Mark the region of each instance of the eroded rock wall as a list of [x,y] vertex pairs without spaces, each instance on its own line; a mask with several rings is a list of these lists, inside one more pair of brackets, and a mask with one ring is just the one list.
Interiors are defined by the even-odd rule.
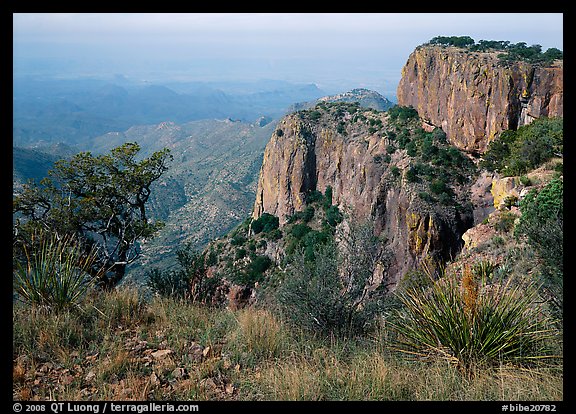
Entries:
[[540,67],[524,62],[518,62],[506,67],[499,63],[498,52],[470,52],[455,47],[421,46],[412,53],[402,71],[402,76],[397,89],[397,96],[399,105],[414,107],[426,122],[442,128],[452,144],[466,151],[480,153],[485,151],[489,143],[500,132],[507,129],[514,129],[542,116],[553,117],[563,117],[563,69],[562,64],[552,67]]

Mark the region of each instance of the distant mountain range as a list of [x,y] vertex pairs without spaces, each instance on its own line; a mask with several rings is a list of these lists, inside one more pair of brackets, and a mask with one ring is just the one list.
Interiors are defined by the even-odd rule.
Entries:
[[[285,114],[289,106],[295,102],[316,99],[326,94],[313,84],[298,84],[280,81],[267,81],[248,83],[209,84],[197,82],[167,86],[131,83],[121,79],[110,81],[90,79],[54,80],[14,79],[13,142],[15,146],[26,147],[61,142],[71,145],[83,146],[85,141],[111,131],[123,131],[134,125],[155,124],[166,121],[182,123],[203,119],[232,119],[252,122],[262,116],[277,118]],[[226,92],[218,87],[227,88],[231,92]]]

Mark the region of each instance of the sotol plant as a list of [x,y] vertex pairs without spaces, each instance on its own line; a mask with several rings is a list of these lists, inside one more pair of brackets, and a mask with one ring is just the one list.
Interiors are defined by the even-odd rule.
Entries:
[[75,237],[68,235],[60,237],[54,233],[50,235],[43,233],[34,234],[32,242],[33,248],[24,247],[25,263],[16,260],[13,275],[13,287],[19,299],[26,303],[58,311],[78,305],[90,287],[94,285],[96,279],[89,275],[96,261],[95,250],[85,252],[77,241]]
[[398,294],[404,306],[393,326],[398,335],[398,342],[395,347],[399,351],[419,357],[434,358],[445,358],[454,363],[465,373],[471,373],[474,367],[480,364],[497,364],[503,362],[524,363],[549,357],[550,353],[546,347],[546,340],[556,334],[548,317],[543,316],[543,306],[537,303],[538,289],[532,284],[513,283],[512,277],[501,283],[488,283],[488,277],[477,270],[486,266],[464,267],[461,283],[454,274],[446,274],[430,287],[414,287]]

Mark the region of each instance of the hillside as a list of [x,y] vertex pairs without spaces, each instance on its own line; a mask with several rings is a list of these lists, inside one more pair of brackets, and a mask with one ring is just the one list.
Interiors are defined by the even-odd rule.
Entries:
[[275,125],[275,121],[261,126],[238,121],[222,120],[201,120],[183,124],[165,123],[133,127],[123,132],[114,132],[95,138],[92,142],[92,149],[97,152],[104,152],[124,142],[137,141],[142,147],[143,157],[163,148],[169,148],[174,158],[167,173],[153,185],[149,207],[151,217],[165,221],[166,225],[154,239],[143,247],[143,256],[130,270],[135,279],[141,279],[140,269],[144,270],[150,266],[172,266],[174,262],[177,248],[189,243],[199,249],[209,241],[225,233],[235,226],[249,213],[253,202],[260,163],[264,146]]

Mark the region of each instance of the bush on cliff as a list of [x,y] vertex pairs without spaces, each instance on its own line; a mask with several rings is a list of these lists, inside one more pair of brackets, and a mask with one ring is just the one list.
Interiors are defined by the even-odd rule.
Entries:
[[533,121],[531,124],[522,126],[515,131],[511,130],[504,131],[493,141],[489,144],[488,149],[483,156],[480,166],[489,170],[498,172],[505,176],[512,176],[521,175],[540,166],[555,156],[561,156],[563,152],[563,118],[547,118],[543,117]]
[[377,314],[381,309],[383,295],[380,289],[372,290],[367,289],[373,284],[373,273],[378,255],[378,240],[373,236],[372,227],[365,225],[353,225],[349,235],[341,235],[343,241],[339,249],[333,238],[321,243],[314,245],[312,259],[305,249],[298,250],[293,256],[275,296],[286,318],[294,324],[312,332],[316,332],[323,335],[350,336],[364,334],[373,329]]

